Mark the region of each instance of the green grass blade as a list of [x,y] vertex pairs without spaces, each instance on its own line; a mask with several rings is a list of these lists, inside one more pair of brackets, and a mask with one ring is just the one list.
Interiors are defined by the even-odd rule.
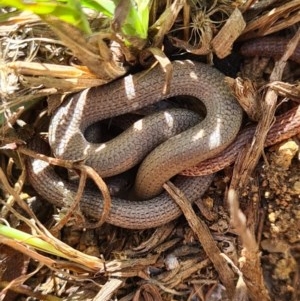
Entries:
[[42,18],[46,15],[50,15],[56,17],[61,20],[73,25],[80,29],[84,32],[89,34],[91,31],[90,27],[85,15],[82,10],[81,5],[79,0],[69,0],[68,2],[56,1],[39,0],[26,2],[27,1],[15,0],[0,0],[0,6],[7,6],[14,7],[20,10],[26,11],[30,11],[33,13],[38,15]]

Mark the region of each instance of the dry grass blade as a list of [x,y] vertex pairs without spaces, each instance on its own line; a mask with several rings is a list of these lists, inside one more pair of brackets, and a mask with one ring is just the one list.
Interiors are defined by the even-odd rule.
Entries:
[[116,290],[118,290],[123,284],[124,286],[124,281],[119,279],[115,279],[113,278],[109,280],[108,280],[98,293],[93,299],[93,301],[107,301],[111,300],[112,297]]
[[[149,252],[152,249],[156,247],[162,242],[163,242],[168,238],[175,227],[175,223],[169,223],[156,229],[155,231],[150,238],[138,246],[133,248],[132,253],[137,254]],[[160,251],[156,249],[156,253],[160,253],[163,251],[159,252]]]
[[[269,88],[266,93],[264,102],[262,104],[262,112],[265,112],[262,117],[257,127],[256,132],[252,141],[251,146],[245,153],[240,155],[245,159],[241,165],[235,167],[233,178],[231,185],[231,188],[244,187],[248,181],[262,153],[267,134],[273,122],[276,108],[278,95],[273,89]],[[292,54],[300,39],[300,29],[294,37],[289,44],[285,54],[278,62],[275,66],[273,71],[270,77],[270,81],[277,81],[281,80],[282,73],[289,56]]]
[[268,35],[289,27],[295,24],[299,23],[300,19],[299,8],[299,0],[294,0],[285,3],[278,7],[272,10],[268,13],[263,14],[262,16],[249,22],[246,27],[241,36],[241,39],[248,39]]
[[[239,192],[241,188],[246,186],[253,171],[261,155],[268,130],[272,124],[277,103],[277,95],[275,91],[268,87],[262,109],[265,113],[259,123],[250,148],[241,153],[235,165],[232,179],[228,196],[228,200],[231,214],[231,221],[239,235],[242,239],[244,248],[242,254],[243,256],[240,260],[241,269],[243,273],[243,279],[247,286],[250,295],[253,300],[270,300],[270,296],[264,284],[258,248],[255,238],[246,225],[246,218],[243,213],[239,210]],[[282,75],[285,64],[289,56],[292,54],[300,39],[300,30],[299,30],[291,41],[287,50],[279,62],[275,64],[275,67],[270,77],[271,81],[276,80],[280,80]]]
[[42,160],[54,165],[63,167],[69,169],[73,169],[78,170],[84,175],[81,178],[80,186],[73,204],[69,210],[68,216],[73,213],[74,208],[76,208],[81,198],[83,192],[85,179],[88,174],[94,181],[100,190],[103,196],[104,202],[104,206],[102,215],[100,219],[94,224],[87,222],[86,221],[84,225],[80,225],[83,227],[92,228],[98,227],[104,223],[109,213],[111,201],[111,197],[107,186],[100,176],[90,167],[84,165],[80,163],[75,163],[61,159],[53,158],[35,152],[31,150],[24,147],[19,147],[19,152],[36,159]]
[[163,40],[165,36],[170,30],[174,23],[177,17],[185,2],[186,1],[180,0],[175,0],[170,6],[165,9],[163,13],[155,23],[151,26],[150,31],[155,32],[157,31],[153,39],[153,42],[152,47],[156,47],[160,48],[162,44]]
[[142,284],[135,294],[132,300],[132,301],[147,300],[151,301],[149,300],[163,301],[163,300],[157,287],[151,284]]
[[218,33],[213,39],[211,43],[212,47],[213,47],[214,51],[219,58],[224,58],[230,54],[232,50],[233,44],[238,37],[239,37],[241,33],[244,29],[246,25],[240,10],[236,8],[232,13],[222,28]]
[[[130,0],[119,1],[114,18],[86,13],[93,33],[88,37],[76,29],[51,17],[44,17],[51,27],[32,14],[14,12],[1,7],[2,16],[8,12],[9,18],[1,21],[0,64],[1,131],[0,164],[0,186],[2,191],[1,216],[6,224],[0,225],[0,232],[5,227],[22,233],[23,239],[13,239],[9,236],[0,235],[0,275],[1,301],[9,290],[18,294],[41,300],[144,300],[249,300],[268,301],[273,298],[295,301],[299,299],[299,272],[297,268],[298,248],[297,209],[300,188],[299,163],[294,156],[299,151],[297,143],[300,130],[300,93],[296,61],[289,63],[281,80],[282,65],[277,63],[269,83],[264,82],[272,67],[273,59],[246,59],[254,64],[253,77],[245,75],[246,60],[231,73],[240,72],[241,79],[229,81],[236,97],[243,100],[248,116],[245,121],[253,120],[260,123],[256,135],[254,125],[247,141],[254,137],[250,150],[237,158],[242,151],[232,145],[225,160],[222,154],[202,163],[202,167],[185,171],[190,175],[202,175],[223,169],[215,178],[205,200],[198,206],[205,222],[198,218],[180,191],[165,185],[184,212],[188,224],[180,220],[157,229],[127,230],[104,223],[110,211],[111,199],[106,185],[94,170],[82,164],[46,157],[31,151],[24,146],[29,140],[22,135],[25,131],[21,122],[39,132],[45,131],[49,121],[45,117],[32,121],[44,108],[45,102],[36,103],[48,96],[47,113],[51,115],[65,95],[84,89],[105,84],[127,72],[122,66],[129,66],[131,74],[157,60],[165,72],[165,85],[163,93],[167,94],[172,71],[169,60],[187,58],[219,64],[213,53],[222,58],[230,53],[233,58],[240,51],[237,61],[245,56],[240,49],[245,40],[270,34],[285,38],[297,30],[300,19],[299,0],[284,1],[272,0],[259,1],[197,0],[151,1],[149,20],[150,29],[140,44],[134,43],[137,38],[122,35],[122,25],[126,19]],[[40,201],[36,191],[26,184],[26,167],[23,161],[27,155],[69,169],[77,169],[81,179],[76,193],[56,198],[66,200],[68,210],[55,208],[63,218],[51,229],[54,219],[52,209],[41,202],[48,215],[40,215],[42,210],[31,207]],[[87,178],[92,178],[104,196],[104,210],[101,218],[92,224],[80,212],[80,201]],[[255,166],[264,147],[298,134],[294,141],[266,150],[265,161]],[[18,264],[10,254],[12,265],[7,264],[3,246],[26,258],[25,264]],[[15,267],[23,268],[23,275],[17,274],[10,280],[3,274],[2,265],[9,273]],[[231,161],[236,163],[228,198],[228,208],[224,202],[224,192],[232,176]],[[299,38],[300,32],[289,46],[281,63],[285,64]],[[32,238],[47,242],[47,251],[30,243]],[[273,113],[278,104],[276,98],[280,99],[280,113],[273,124]],[[259,171],[257,177],[244,189],[245,185],[254,172]],[[266,133],[272,123],[271,133],[276,133],[271,140]],[[283,104],[288,97],[298,105]],[[258,98],[265,88],[264,103]],[[231,60],[226,58],[220,63],[231,64]],[[279,117],[292,111],[287,119]],[[76,229],[77,225],[93,229]],[[228,67],[219,67],[224,73]],[[277,128],[277,120],[283,127]],[[259,250],[264,252],[263,261]]]
[[243,272],[242,278],[246,285],[249,294],[252,300],[256,300],[269,301],[271,300],[267,289],[264,282],[259,253],[259,249],[253,234],[247,226],[246,221],[246,217],[239,208],[238,194],[231,188],[228,193],[228,203],[230,208],[230,212],[232,223],[232,225],[241,239],[244,248],[241,255],[242,255],[239,259],[239,263],[241,267],[241,271]]
[[234,294],[234,276],[232,270],[228,266],[226,262],[220,255],[220,251],[216,245],[212,237],[208,228],[205,223],[200,220],[196,215],[193,209],[191,204],[186,199],[182,193],[170,182],[169,182],[163,186],[171,196],[180,207],[188,222],[190,226],[198,237],[198,239],[206,253],[214,265],[215,268],[218,272],[221,280],[227,291],[229,297],[232,297]]
[[125,74],[126,70],[113,61],[113,58],[110,51],[107,46],[107,57],[111,59],[107,61],[100,57],[98,49],[94,47],[94,46],[87,42],[85,38],[79,30],[68,24],[60,21],[48,15],[45,19],[52,29],[65,44],[66,46],[70,48],[73,52],[81,61],[85,65],[99,78],[105,81],[109,81]]
[[173,71],[173,67],[170,61],[164,53],[163,51],[162,51],[158,48],[149,47],[144,51],[141,53],[141,57],[146,57],[147,55],[147,53],[151,53],[160,65],[161,67],[164,71],[166,75],[166,77],[162,92],[162,94],[167,95],[170,91],[170,84],[172,77]]

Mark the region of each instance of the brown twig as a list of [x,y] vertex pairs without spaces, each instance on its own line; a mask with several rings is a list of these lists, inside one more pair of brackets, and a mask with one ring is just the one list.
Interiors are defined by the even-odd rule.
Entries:
[[265,286],[260,260],[260,255],[258,246],[255,238],[253,234],[247,226],[247,221],[245,216],[239,207],[239,201],[237,192],[233,189],[229,189],[228,196],[228,201],[230,212],[231,217],[232,225],[237,233],[241,239],[243,246],[242,255],[239,260],[240,268],[243,274],[243,280],[247,286],[248,292],[252,300],[270,301],[270,297],[268,291]]
[[232,270],[228,267],[227,263],[224,258],[220,256],[221,251],[220,251],[212,237],[208,228],[204,222],[196,216],[191,204],[185,197],[178,188],[174,187],[176,186],[170,182],[169,182],[163,186],[172,197],[181,209],[194,233],[197,235],[198,239],[207,255],[213,263],[215,268],[218,272],[221,280],[223,284],[226,287],[229,298],[233,296],[235,291],[234,286],[234,276]]
[[[76,28],[49,15],[44,15],[43,17],[44,21],[48,23],[52,29],[57,35],[61,41],[63,41],[65,45],[73,51],[74,55],[78,57],[82,62],[86,66],[101,79],[107,82],[121,76],[125,74],[126,69],[118,65],[113,59],[110,49],[104,43],[101,45],[101,49],[102,53],[93,45],[89,43],[81,31]],[[107,53],[104,57],[103,52]]]
[[299,13],[299,0],[292,0],[294,1],[289,1],[280,6],[269,11],[270,12],[265,11],[259,18],[255,18],[248,23],[240,38],[241,40],[248,39],[256,37],[268,35],[272,33],[277,32],[299,22],[300,18]]
[[[73,249],[67,245],[57,239],[41,224],[32,211],[28,206],[21,198],[15,189],[12,188],[8,182],[1,168],[0,169],[0,177],[4,184],[5,190],[16,200],[18,204],[35,222],[33,223],[29,220],[21,215],[14,209],[10,207],[10,211],[31,228],[45,241],[54,246],[57,250],[65,255],[64,257],[72,261],[71,263],[68,263],[68,268],[72,270],[93,272],[97,272],[104,271],[104,263],[99,259],[95,257],[84,254],[78,251]],[[55,270],[56,267],[61,266],[55,261],[51,260],[47,257],[38,253],[34,250],[30,249],[26,244],[26,242],[20,242],[15,240],[0,236],[1,242],[12,247],[17,250],[45,264],[50,268]]]
[[[176,225],[172,222],[159,227],[158,227],[148,240],[145,241],[136,247],[132,248],[132,249],[135,254],[139,254],[148,252],[152,249],[156,247],[163,242],[170,236]],[[155,251],[158,253],[161,253],[159,252]]]
[[157,21],[153,24],[149,30],[153,32],[157,31],[153,39],[152,47],[156,47],[160,48],[162,44],[163,40],[165,36],[170,30],[174,23],[178,15],[178,14],[183,7],[185,1],[181,0],[175,0],[170,6],[166,8]]
[[5,123],[1,127],[1,135],[4,135],[8,130],[12,128],[12,126],[13,126],[24,111],[25,109],[25,107],[21,106],[22,107],[18,107],[18,109],[10,115]]
[[[265,100],[262,104],[262,109],[265,113],[259,123],[254,137],[249,149],[245,149],[243,153],[239,156],[234,168],[233,176],[228,195],[228,200],[231,217],[231,222],[242,241],[243,245],[242,256],[240,259],[240,264],[243,275],[243,279],[248,289],[249,294],[252,300],[270,300],[269,294],[265,286],[261,267],[259,249],[255,237],[246,224],[246,218],[239,208],[239,192],[247,183],[261,155],[268,130],[272,124],[277,103],[277,94],[272,88],[268,88],[266,93]],[[273,71],[270,77],[270,81],[280,80],[287,60],[297,45],[300,39],[300,29],[296,34],[289,44],[288,48],[282,58],[276,63]]]
[[[92,168],[80,163],[75,163],[70,161],[49,157],[45,155],[36,152],[22,146],[18,148],[19,152],[36,159],[42,160],[56,166],[60,166],[69,169],[74,169],[79,170],[81,174],[85,174],[92,178],[96,185],[97,185],[103,196],[104,202],[104,206],[101,218],[94,224],[90,223],[86,223],[85,226],[89,228],[93,228],[98,227],[105,222],[110,210],[111,204],[111,197],[107,186],[100,176],[95,172]],[[75,204],[79,200],[82,194],[83,190],[83,184],[81,184],[75,198]],[[81,179],[83,180],[85,176]],[[74,204],[75,208],[77,206]]]
[[[70,207],[68,208],[67,212],[51,230],[52,233],[58,234],[61,229],[65,226],[70,219],[74,212],[80,212],[79,210],[79,206],[80,200],[84,191],[85,184],[86,182],[87,176],[86,172],[81,172],[78,187],[78,189],[75,196],[71,201],[72,203]],[[80,218],[84,220],[84,216],[80,213]],[[83,222],[80,223],[83,224]]]
[[[240,160],[243,164],[236,165],[234,170],[233,179],[231,185],[232,188],[245,187],[253,171],[257,164],[263,150],[268,131],[272,124],[274,119],[274,115],[277,105],[277,94],[270,86],[266,93],[264,102],[262,104],[262,112],[265,112],[259,122],[254,136],[250,147],[240,156],[244,160]],[[294,37],[289,44],[287,50],[281,59],[276,63],[273,71],[270,77],[270,81],[280,81],[286,62],[291,54],[292,54],[300,39],[300,29],[297,33]]]

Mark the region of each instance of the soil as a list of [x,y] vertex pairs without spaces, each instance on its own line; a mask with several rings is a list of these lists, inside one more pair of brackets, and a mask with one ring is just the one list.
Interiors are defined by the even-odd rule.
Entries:
[[[217,174],[211,186],[203,197],[194,207],[197,216],[207,226],[214,241],[232,270],[237,288],[235,297],[229,294],[222,282],[220,276],[185,217],[181,217],[173,223],[160,228],[137,231],[123,229],[106,224],[96,229],[79,229],[70,221],[59,231],[55,232],[55,236],[71,247],[89,255],[99,258],[105,262],[105,271],[83,270],[81,265],[41,252],[45,256],[54,261],[48,265],[44,258],[31,255],[15,245],[4,241],[4,236],[0,235],[0,274],[1,300],[9,301],[20,300],[191,300],[215,301],[220,300],[248,300],[249,296],[241,280],[244,253],[244,244],[230,222],[230,210],[226,200],[227,193],[233,170],[231,166]],[[241,210],[245,214],[247,228],[256,240],[258,247],[259,269],[251,274],[263,275],[263,283],[271,300],[277,301],[292,300],[300,300],[300,190],[299,135],[279,144],[266,149],[239,200]],[[37,115],[48,106],[43,100],[25,112],[19,119],[26,121],[27,126],[14,125],[14,129],[7,131],[0,150],[1,165],[10,184],[15,185],[21,176],[22,161],[18,152],[19,145],[31,135]],[[28,182],[18,193],[22,200],[26,201],[47,229],[51,229],[61,213],[59,208],[55,208],[37,195]],[[22,216],[30,218],[15,202],[14,207],[18,213],[7,212],[4,205],[0,216],[12,226],[25,232],[32,233],[32,224],[27,225]],[[14,95],[34,93],[35,89],[28,89],[20,83],[20,78],[9,72],[1,75],[10,80]],[[269,68],[274,68],[272,59],[253,82],[257,90],[265,84]],[[16,55],[15,59],[23,60],[31,50],[28,43],[24,41],[24,48],[9,49],[10,56]],[[67,63],[70,55],[65,48],[57,47],[52,63]],[[12,202],[12,196],[3,180],[1,184],[2,194],[2,204]],[[49,62],[49,49],[44,45],[39,48],[37,57],[41,61]],[[289,64],[283,79],[284,82],[290,82],[291,76],[299,79],[293,65]],[[247,76],[247,66],[244,58],[237,55],[241,61],[239,72],[243,71],[243,76]],[[257,59],[250,59],[251,68],[257,70]],[[47,129],[48,118],[44,124],[39,126]],[[18,34],[26,34],[21,29]],[[6,104],[3,96],[2,105]],[[4,290],[11,286],[11,290]]]

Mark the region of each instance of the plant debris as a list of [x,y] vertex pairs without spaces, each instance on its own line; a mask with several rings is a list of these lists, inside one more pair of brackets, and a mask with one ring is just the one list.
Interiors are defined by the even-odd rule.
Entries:
[[[86,12],[93,34],[89,36],[70,24],[50,16],[39,18],[35,14],[2,7],[1,12],[6,18],[1,19],[0,40],[1,53],[0,70],[1,123],[0,168],[1,205],[0,250],[0,300],[211,300],[299,300],[300,180],[299,149],[300,124],[296,125],[294,136],[276,146],[264,150],[265,138],[274,121],[275,111],[285,112],[299,105],[299,67],[288,58],[299,51],[300,30],[295,26],[299,21],[300,9],[298,0],[288,1],[225,0],[193,1],[176,0],[171,1],[152,1],[147,23],[148,35],[147,39],[141,35],[129,36],[130,24],[126,15],[133,10],[128,1],[120,1],[115,11],[116,15],[110,19],[104,13],[92,14]],[[27,149],[26,142],[36,132],[47,132],[49,121],[48,116],[67,94],[107,83],[137,68],[146,68],[158,62],[166,72],[165,94],[168,92],[168,82],[172,75],[170,60],[180,58],[198,60],[218,66],[221,57],[226,67],[222,70],[225,74],[234,68],[231,57],[237,66],[236,79],[228,78],[228,83],[248,114],[244,123],[258,122],[253,142],[246,144],[233,165],[217,173],[213,182],[203,198],[192,207],[172,184],[165,184],[165,189],[175,194],[174,199],[182,209],[184,215],[174,222],[155,229],[136,231],[118,228],[104,223],[110,207],[110,196],[105,183],[93,170],[79,162],[70,162],[47,157]],[[38,196],[26,180],[26,156],[36,156],[56,165],[79,171],[81,175],[76,199],[68,212],[52,206]],[[107,200],[102,220],[84,229],[76,227],[80,218],[77,208],[87,177],[93,177]],[[290,39],[279,58],[244,57],[238,51],[246,41],[271,34]],[[48,96],[48,105],[43,101]]]

